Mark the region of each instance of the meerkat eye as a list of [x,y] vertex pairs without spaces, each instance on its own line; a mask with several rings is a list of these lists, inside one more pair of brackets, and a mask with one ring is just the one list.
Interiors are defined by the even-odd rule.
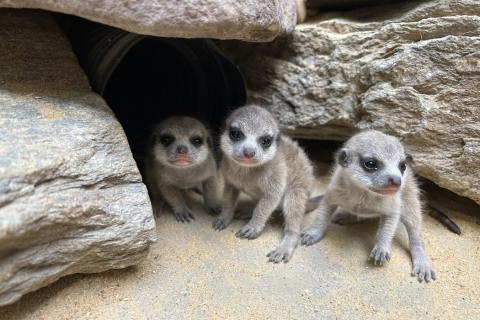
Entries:
[[232,141],[237,142],[241,140],[245,137],[242,131],[237,128],[236,128],[233,127],[229,129],[229,136]]
[[399,168],[402,174],[404,173],[407,167],[406,165],[406,161],[404,160],[405,161],[401,161],[399,165]]
[[368,171],[374,171],[378,170],[378,164],[376,160],[372,159],[366,159],[362,161],[362,164],[365,170]]
[[167,147],[173,143],[175,139],[175,137],[169,134],[164,134],[160,136],[159,140],[162,145],[166,147]]
[[204,141],[202,137],[198,136],[194,136],[190,138],[190,140],[191,144],[198,148],[199,147],[204,143]]
[[270,135],[266,135],[259,138],[259,141],[262,146],[262,147],[266,149],[270,147],[273,141],[273,137],[269,136]]

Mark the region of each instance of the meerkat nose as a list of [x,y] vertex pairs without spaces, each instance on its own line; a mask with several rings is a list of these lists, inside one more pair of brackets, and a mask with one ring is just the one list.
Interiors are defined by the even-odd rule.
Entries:
[[390,185],[399,187],[401,184],[401,177],[394,175],[392,177],[391,175],[388,179]]
[[176,150],[177,154],[184,154],[188,153],[188,148],[184,145],[179,145]]
[[253,158],[255,155],[255,149],[250,147],[245,147],[243,150],[243,155],[247,158]]

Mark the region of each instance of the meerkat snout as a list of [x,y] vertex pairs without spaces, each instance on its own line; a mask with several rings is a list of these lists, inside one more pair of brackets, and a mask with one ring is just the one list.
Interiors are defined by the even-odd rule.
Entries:
[[256,153],[254,148],[250,147],[249,148],[248,146],[243,148],[243,155],[247,158],[252,159],[250,158],[254,158],[255,154]]

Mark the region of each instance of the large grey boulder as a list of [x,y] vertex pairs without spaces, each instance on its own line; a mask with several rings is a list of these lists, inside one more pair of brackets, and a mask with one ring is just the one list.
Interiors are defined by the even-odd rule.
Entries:
[[93,93],[67,41],[49,14],[33,13],[26,11],[0,10],[0,305],[12,303],[28,292],[48,284],[67,274],[98,272],[113,268],[123,268],[137,263],[146,256],[149,245],[156,239],[155,225],[147,192],[132,156],[123,130],[101,97]]
[[343,17],[327,16],[299,26],[290,37],[279,39],[271,44],[251,45],[231,42],[223,47],[241,66],[245,73],[251,95],[271,104],[285,130],[298,137],[317,139],[344,139],[357,129],[377,128],[400,137],[414,158],[414,168],[418,174],[451,191],[480,203],[480,1],[470,0],[437,1],[410,3],[388,7],[374,7],[347,13]]
[[163,0],[84,0],[80,1],[62,0],[0,0],[0,7],[29,8],[42,9],[71,14],[136,33],[148,35],[167,37],[196,38],[239,39],[250,41],[270,41],[279,34],[292,31],[296,23],[295,0],[242,0],[185,0],[181,1]]

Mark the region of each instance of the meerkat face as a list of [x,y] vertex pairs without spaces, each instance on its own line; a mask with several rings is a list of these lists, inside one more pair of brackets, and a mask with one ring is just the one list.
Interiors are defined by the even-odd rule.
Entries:
[[377,131],[370,130],[358,134],[351,138],[346,144],[344,148],[340,150],[337,156],[337,161],[346,175],[352,182],[375,193],[387,196],[395,194],[402,188],[403,178],[407,169],[406,156],[403,146],[397,138],[382,133]]
[[209,148],[210,138],[204,125],[197,120],[189,117],[174,117],[166,119],[155,128],[152,141],[153,145],[153,152],[155,159],[165,166],[180,168],[191,167],[202,163],[207,159],[209,152]]
[[226,127],[221,137],[221,148],[224,154],[238,164],[242,166],[251,167],[258,166],[266,163],[274,158],[278,145],[280,134],[276,120],[266,109],[256,106],[248,106],[237,109],[230,115],[226,122]]

